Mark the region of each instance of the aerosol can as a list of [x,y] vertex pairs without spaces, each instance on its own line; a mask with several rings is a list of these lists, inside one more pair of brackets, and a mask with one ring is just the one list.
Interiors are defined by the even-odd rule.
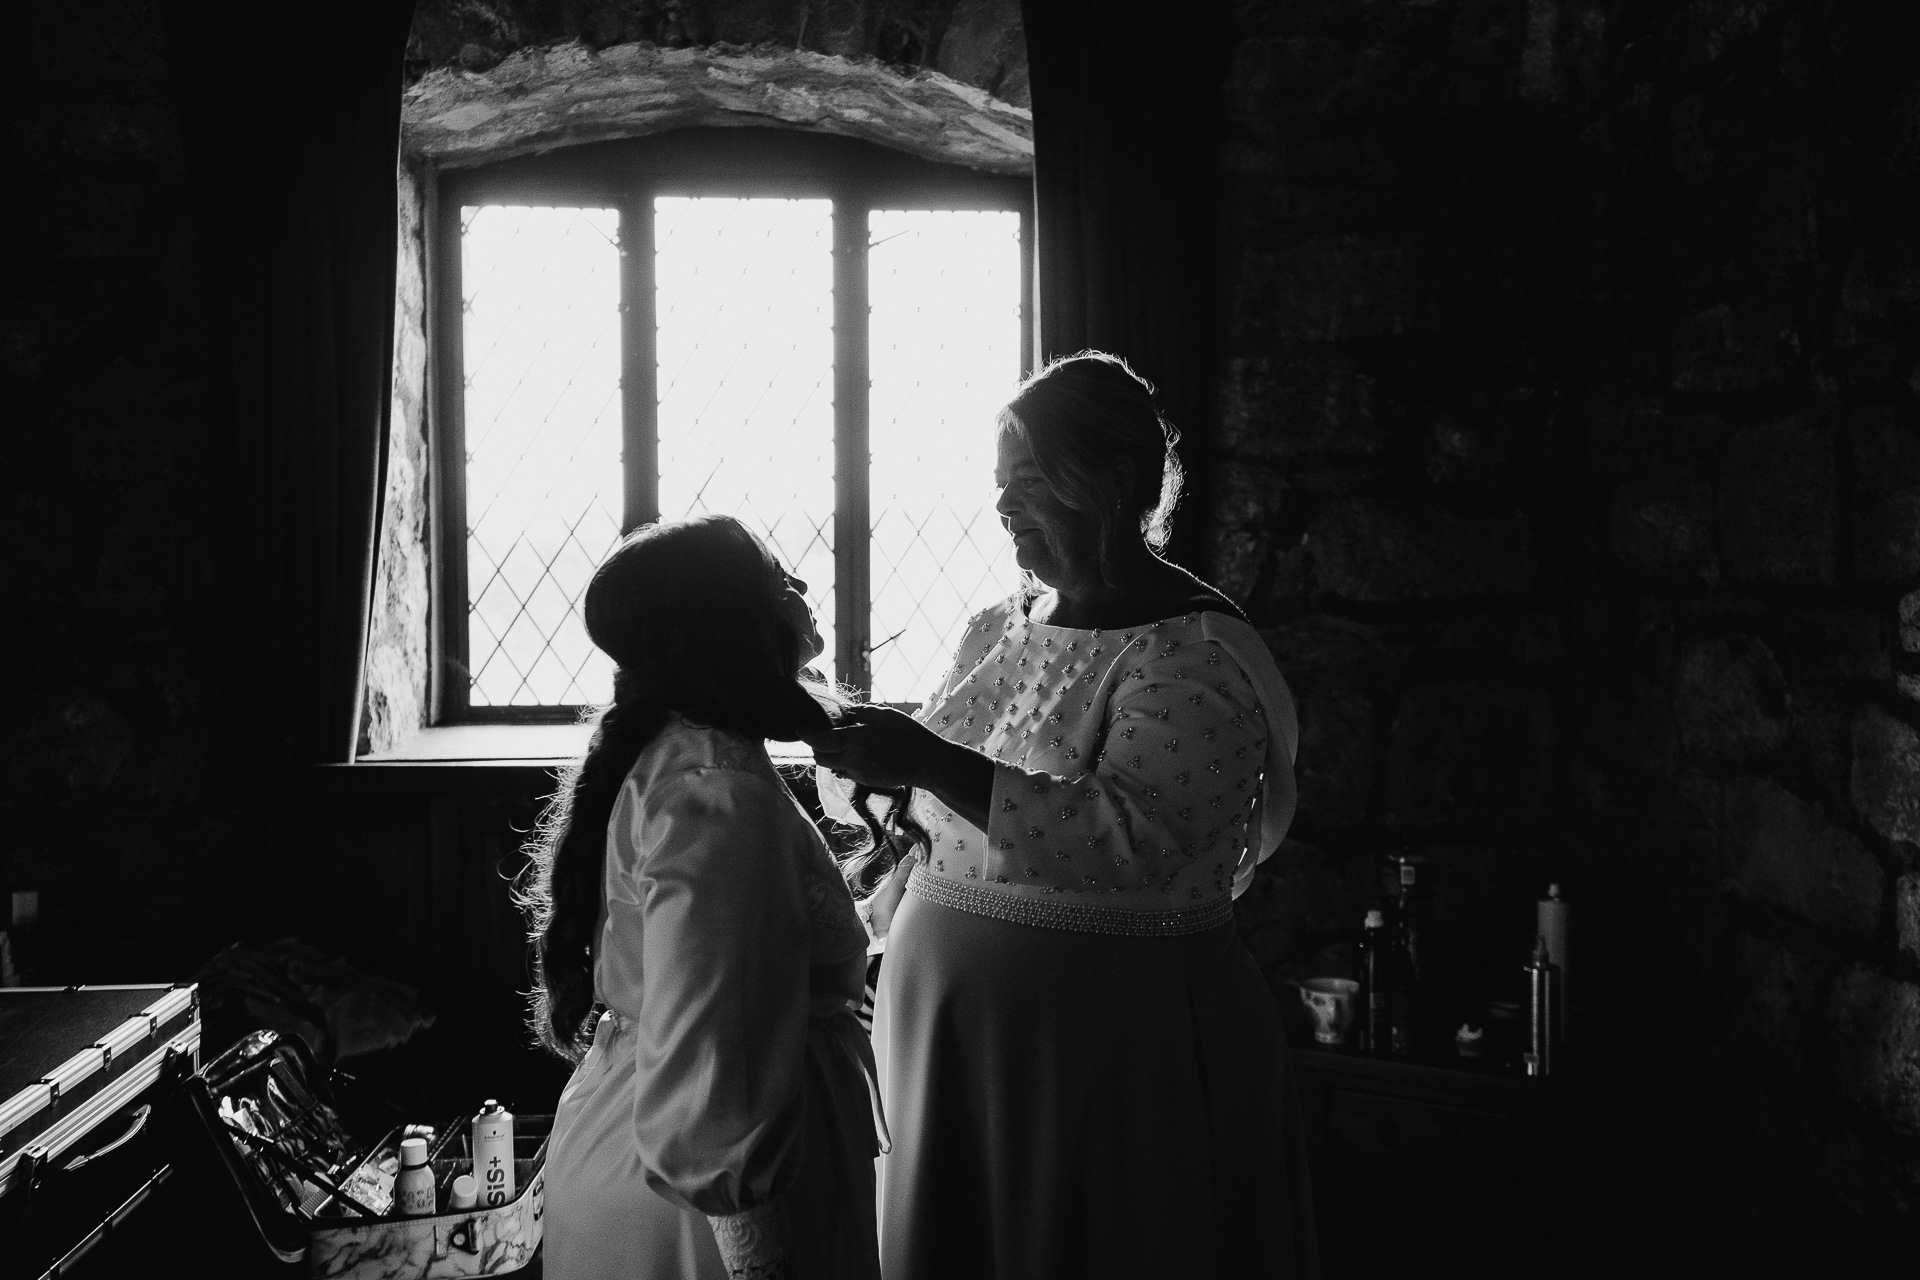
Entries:
[[1535,1078],[1552,1076],[1558,1067],[1561,1015],[1560,968],[1551,961],[1548,940],[1543,936],[1538,938],[1531,961],[1524,968],[1529,984],[1529,1049],[1523,1056],[1526,1074]]
[[497,1100],[488,1099],[474,1118],[472,1124],[473,1174],[479,1189],[479,1207],[483,1209],[498,1207],[513,1200],[515,1192],[513,1125],[514,1117]]

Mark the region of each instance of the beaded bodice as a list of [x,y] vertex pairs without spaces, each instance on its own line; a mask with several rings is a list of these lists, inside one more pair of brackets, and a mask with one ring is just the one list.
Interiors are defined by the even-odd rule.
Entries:
[[973,619],[946,680],[920,717],[940,735],[984,753],[997,762],[987,831],[981,831],[928,795],[916,801],[933,846],[913,885],[916,892],[954,906],[1052,927],[1116,933],[1185,933],[1229,919],[1236,872],[1272,848],[1257,809],[1271,771],[1285,771],[1289,813],[1294,729],[1291,701],[1258,636],[1244,623],[1217,613],[1189,614],[1140,627],[1107,631],[1058,627],[1030,621],[1016,596]]

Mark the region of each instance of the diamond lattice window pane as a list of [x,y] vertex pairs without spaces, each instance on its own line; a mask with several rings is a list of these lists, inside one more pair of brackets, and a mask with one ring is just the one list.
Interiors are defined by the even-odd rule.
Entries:
[[946,667],[968,617],[1010,591],[1017,581],[1009,542],[994,510],[993,471],[996,411],[1011,397],[1021,372],[1019,214],[1004,212],[872,211],[869,216],[870,362],[873,691],[875,701],[904,702],[925,698]]
[[659,396],[660,511],[665,520],[709,512],[733,515],[766,540],[789,570],[806,581],[830,664],[834,649],[834,469],[832,204],[825,200],[662,198],[655,199]]
[[579,603],[594,569],[617,541],[622,510],[618,213],[613,209],[482,206],[462,210],[470,703],[476,707],[582,704],[611,698],[611,664],[586,638]]

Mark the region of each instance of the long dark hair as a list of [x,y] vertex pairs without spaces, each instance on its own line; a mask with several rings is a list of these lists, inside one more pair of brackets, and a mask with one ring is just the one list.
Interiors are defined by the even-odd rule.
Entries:
[[[1165,547],[1185,476],[1176,449],[1180,433],[1158,410],[1153,386],[1118,356],[1089,350],[1053,360],[1027,378],[1000,413],[1000,425],[1026,439],[1042,477],[1061,502],[1097,525],[1102,575],[1111,583],[1110,553],[1117,524],[1132,523],[1155,551]],[[1107,464],[1121,456],[1132,461],[1136,479],[1131,494],[1113,494],[1104,473]],[[1115,516],[1115,499],[1120,501],[1119,521]]]
[[[931,845],[929,834],[911,814],[915,788],[882,789],[861,784],[854,787],[849,803],[865,824],[870,842],[868,847],[841,860],[841,871],[852,893],[861,898],[871,895],[905,855],[915,850],[926,851]],[[885,807],[876,812],[874,801],[884,802]]]
[[585,1053],[594,1001],[592,947],[598,919],[608,824],[624,780],[671,712],[748,737],[789,741],[830,728],[828,713],[797,677],[801,640],[779,606],[786,587],[782,571],[760,540],[730,516],[707,516],[646,527],[627,536],[598,568],[585,595],[583,613],[588,637],[618,665],[613,702],[600,711],[586,755],[566,771],[527,848],[530,862],[515,900],[529,923],[535,970],[529,1021],[536,1038],[556,1055],[577,1062]]

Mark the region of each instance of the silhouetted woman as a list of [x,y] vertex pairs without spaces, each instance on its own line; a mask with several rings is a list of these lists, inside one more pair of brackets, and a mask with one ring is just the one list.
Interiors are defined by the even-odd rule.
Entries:
[[949,673],[915,719],[881,708],[856,709],[857,724],[811,740],[823,765],[868,786],[918,788],[913,813],[931,840],[909,875],[892,874],[869,901],[877,932],[891,923],[873,1030],[894,1141],[882,1176],[881,1251],[887,1279],[1311,1276],[1318,1268],[1296,1107],[1275,1000],[1234,930],[1232,898],[1279,842],[1293,814],[1296,725],[1292,699],[1264,643],[1231,602],[1158,554],[1181,483],[1173,433],[1157,412],[1150,388],[1117,359],[1090,353],[1051,364],[1026,382],[1000,416],[997,508],[1030,585],[971,620]]
[[546,816],[534,847],[534,879],[526,895],[537,965],[533,1026],[549,1048],[578,1065],[559,1102],[547,1164],[544,1273],[556,1280],[798,1276],[875,1278],[874,1157],[878,1151],[869,1044],[857,1021],[868,939],[836,864],[772,767],[764,743],[824,731],[828,717],[797,677],[822,645],[799,583],[734,519],[708,517],[646,528],[627,537],[597,570],[583,602],[587,634],[618,666],[613,704],[603,712],[588,750]]

